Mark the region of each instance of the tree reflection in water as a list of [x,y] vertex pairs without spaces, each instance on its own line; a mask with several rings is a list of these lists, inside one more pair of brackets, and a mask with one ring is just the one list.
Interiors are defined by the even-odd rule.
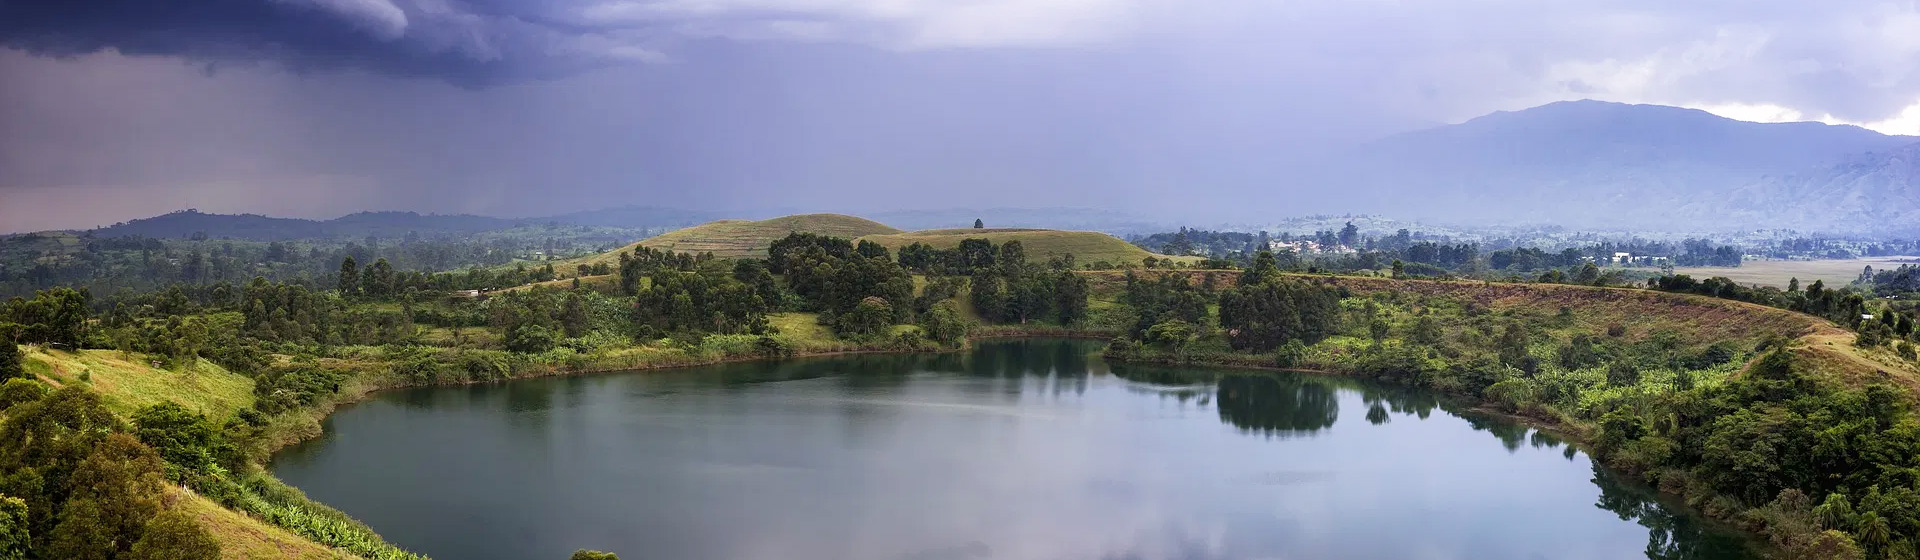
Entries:
[[1340,413],[1336,389],[1328,384],[1293,373],[1279,373],[1268,375],[1227,375],[1217,381],[1216,405],[1222,420],[1243,430],[1279,438],[1310,436],[1333,425]]
[[1675,515],[1673,509],[1657,500],[1653,490],[1632,484],[1595,463],[1593,481],[1601,490],[1596,507],[1615,513],[1621,520],[1629,520],[1649,529],[1646,557],[1653,560],[1739,560],[1758,557],[1749,543],[1730,531],[1710,531],[1696,517]]

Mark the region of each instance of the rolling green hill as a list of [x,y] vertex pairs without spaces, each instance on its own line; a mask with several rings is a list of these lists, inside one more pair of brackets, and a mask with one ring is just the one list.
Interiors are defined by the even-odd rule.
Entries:
[[1198,261],[1198,257],[1171,257],[1150,252],[1107,234],[1098,232],[1013,228],[967,229],[941,229],[865,236],[860,239],[876,242],[894,251],[918,241],[940,249],[956,248],[962,240],[972,238],[986,239],[998,245],[1011,241],[1020,241],[1031,261],[1043,261],[1055,255],[1072,254],[1080,265],[1102,261],[1113,263],[1140,263],[1144,258],[1173,259],[1185,262]]
[[851,239],[878,234],[898,234],[901,230],[868,219],[838,214],[803,214],[757,221],[739,220],[720,220],[659,235],[598,255],[556,263],[556,268],[570,268],[579,264],[616,263],[618,254],[632,252],[636,246],[687,253],[711,252],[722,258],[765,257],[771,242],[795,232],[811,233]]

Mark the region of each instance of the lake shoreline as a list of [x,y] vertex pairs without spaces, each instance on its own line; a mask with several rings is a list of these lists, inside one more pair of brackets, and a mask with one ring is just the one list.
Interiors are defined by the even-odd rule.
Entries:
[[1106,340],[1115,335],[1111,330],[1082,329],[1036,324],[1032,325],[1000,325],[981,327],[964,338],[962,344],[950,347],[922,348],[898,348],[887,342],[854,344],[847,347],[822,350],[799,349],[788,355],[772,356],[761,354],[725,354],[709,358],[599,367],[571,368],[566,366],[529,368],[514,372],[505,378],[480,380],[461,379],[418,383],[383,374],[384,379],[367,379],[371,374],[357,376],[326,401],[285,415],[272,423],[267,447],[256,449],[263,467],[270,462],[272,454],[324,435],[319,424],[340,408],[363,402],[379,392],[434,387],[450,387],[495,384],[536,378],[586,376],[630,372],[656,371],[727,364],[858,355],[911,354],[949,354],[970,350],[975,342],[1026,338],[1051,339]]
[[[1117,362],[1113,370],[1101,365],[1104,360],[1099,359],[1099,347],[1090,341],[1098,337],[1087,335],[1077,337],[1029,336],[1029,337],[1002,336],[997,338],[1007,341],[997,344],[987,344],[987,337],[969,340],[976,352],[986,352],[975,356],[985,356],[984,361],[949,362],[942,356],[945,352],[869,351],[869,352],[843,353],[842,355],[857,356],[862,354],[877,356],[869,359],[849,358],[849,361],[825,361],[815,365],[796,364],[793,370],[786,365],[736,366],[722,369],[691,370],[659,376],[645,374],[580,383],[564,380],[537,382],[526,386],[525,390],[475,389],[472,393],[462,388],[449,391],[428,390],[420,393],[405,393],[404,396],[387,395],[379,399],[366,399],[378,405],[355,411],[355,414],[343,415],[336,423],[330,424],[345,437],[328,446],[301,448],[293,454],[282,456],[278,465],[289,483],[297,481],[301,485],[312,485],[315,499],[330,502],[339,498],[341,501],[335,505],[354,508],[351,511],[364,511],[372,516],[367,521],[386,524],[394,523],[391,515],[381,514],[379,508],[382,502],[348,499],[359,491],[348,488],[348,494],[341,493],[344,484],[347,488],[358,484],[356,481],[335,476],[316,478],[314,472],[344,472],[344,471],[314,471],[314,457],[326,457],[330,448],[333,461],[327,464],[343,464],[339,460],[353,461],[351,457],[386,456],[376,450],[348,445],[377,435],[381,425],[398,429],[404,426],[392,423],[396,404],[405,410],[412,411],[423,403],[481,403],[481,402],[506,403],[506,402],[552,402],[557,412],[564,402],[569,408],[582,402],[569,398],[561,398],[563,395],[629,395],[630,400],[634,395],[677,394],[687,392],[679,385],[689,383],[704,387],[713,384],[729,385],[748,382],[748,386],[756,386],[754,380],[773,381],[782,379],[815,379],[817,376],[835,376],[837,373],[852,373],[857,379],[861,371],[869,371],[893,380],[894,377],[886,375],[886,372],[945,371],[961,377],[977,377],[986,374],[987,379],[979,382],[1001,387],[1005,383],[1003,375],[1016,375],[1030,379],[1022,383],[1029,387],[1038,387],[1031,384],[1038,383],[1045,387],[1053,387],[1055,383],[1066,383],[1077,386],[1083,383],[1097,387],[1105,387],[1105,391],[1139,393],[1126,387],[1139,379],[1155,379],[1154,377],[1130,377],[1123,364],[1131,362]],[[1240,368],[1226,367],[1220,370],[1246,370],[1248,375],[1238,374],[1229,371],[1205,372],[1216,367],[1207,364],[1187,364],[1206,377],[1238,378],[1245,380],[1237,384],[1229,382],[1228,387],[1253,388],[1253,400],[1242,399],[1226,403],[1228,412],[1238,411],[1237,413],[1214,419],[1214,413],[1202,410],[1188,418],[1205,420],[1204,425],[1212,426],[1217,423],[1241,427],[1240,434],[1248,434],[1247,430],[1276,429],[1286,431],[1290,421],[1303,421],[1301,418],[1287,419],[1249,412],[1251,406],[1260,406],[1259,410],[1292,410],[1309,402],[1324,402],[1310,398],[1300,401],[1269,402],[1258,395],[1270,395],[1269,399],[1294,394],[1293,390],[1284,389],[1276,394],[1261,390],[1277,382],[1289,388],[1303,381],[1286,381],[1290,379],[1303,379],[1289,375],[1263,375],[1261,371],[1292,372],[1309,376],[1304,381],[1307,387],[1328,387],[1345,395],[1341,397],[1342,402],[1360,398],[1354,391],[1374,383],[1357,383],[1360,377],[1300,368]],[[1481,418],[1488,413],[1480,407],[1469,408],[1470,401],[1431,391],[1415,390],[1402,393],[1394,388],[1400,384],[1380,383],[1378,389],[1365,389],[1366,393],[1381,395],[1395,404],[1394,411],[1412,415],[1415,409],[1432,411],[1436,420],[1458,417],[1469,421],[1461,424],[1457,419],[1447,425],[1462,433],[1468,433],[1468,426],[1476,426],[1475,432],[1483,432],[1462,443],[1480,442],[1461,448],[1461,452],[1503,457],[1513,452],[1510,445],[1505,453],[1496,446],[1486,446],[1495,442],[1478,426],[1498,426],[1490,433],[1502,439],[1509,439],[1521,433],[1522,448],[1527,440],[1522,426],[1532,427],[1536,423],[1530,421],[1518,424],[1506,418]],[[463,545],[456,542],[452,548],[441,548],[447,536],[433,533],[419,533],[415,528],[403,526],[392,536],[421,547],[427,547],[441,556],[460,557],[469,555],[460,551]],[[1548,453],[1561,465],[1555,472],[1572,475],[1553,478],[1569,483],[1580,482],[1575,486],[1586,486],[1589,492],[1594,490],[1583,482],[1594,475],[1590,458],[1577,458],[1571,468],[1575,472],[1567,473],[1569,462],[1558,461],[1561,449],[1542,450],[1536,438],[1531,454]],[[1569,511],[1590,510],[1611,522],[1610,516],[1591,507],[1593,494],[1554,495],[1559,497],[1543,504],[1552,503],[1554,508]],[[1019,361],[1003,364],[1004,355],[1030,355],[1054,364],[1078,363],[1080,366],[1056,366],[1050,370],[1047,366],[1020,365]],[[1353,402],[1343,402],[1338,409],[1345,413],[1338,416],[1343,427],[1359,421],[1360,413],[1367,411],[1364,404],[1352,409]],[[1618,493],[1622,487],[1621,481],[1633,480],[1633,477],[1615,476],[1611,468],[1603,479],[1615,482],[1602,483],[1601,494],[1626,496]],[[1619,503],[1652,503],[1654,493],[1645,485],[1632,484],[1633,499]],[[1724,548],[1728,543],[1737,543],[1734,533],[1717,529],[1712,530],[1720,550],[1740,551],[1736,548]],[[1087,379],[1090,374],[1096,382],[1053,382],[1050,371],[1057,371],[1065,374],[1070,371],[1079,373],[1075,379]],[[873,387],[870,383],[881,383],[885,387],[894,387],[893,381],[857,383],[860,399],[875,398],[865,392]],[[1312,418],[1304,420],[1314,426],[1328,426],[1335,420],[1330,411],[1323,421],[1317,414],[1306,415]],[[1099,430],[1103,433],[1125,433],[1135,428],[1110,423]],[[760,389],[743,393],[734,390],[719,391],[717,394],[759,394],[775,390],[775,387],[761,387]],[[801,388],[841,387],[836,381],[827,384],[807,383],[795,386]],[[425,438],[459,440],[461,437],[429,435],[408,436],[411,439]],[[1667,500],[1662,500],[1662,507],[1677,515],[1683,515]],[[1703,517],[1694,511],[1683,514],[1687,518],[1704,521]],[[471,411],[470,405],[455,405],[449,411]],[[636,542],[652,542],[651,538],[627,542],[628,548],[636,547]],[[904,384],[908,379],[922,379],[920,376],[903,376],[898,379]],[[1344,430],[1340,434],[1375,433],[1367,430],[1349,432]],[[1736,556],[1716,558],[1747,558],[1750,553],[1738,553]],[[869,366],[884,366],[892,369],[875,369],[855,364],[868,364]],[[1293,429],[1316,430],[1305,423]],[[1030,380],[1036,372],[1048,380]],[[1394,427],[1403,432],[1402,422],[1394,422]],[[1202,392],[1212,394],[1211,382]],[[762,360],[735,360],[734,363],[753,362]],[[953,412],[944,408],[935,411],[942,414]],[[1076,357],[1064,357],[1070,348]],[[708,395],[708,391],[692,391],[693,394]],[[1203,432],[1216,432],[1216,428],[1203,428]],[[879,356],[899,355],[898,359]],[[543,399],[534,395],[552,395]],[[733,418],[724,414],[716,418]],[[370,427],[377,431],[369,436]],[[765,360],[780,364],[781,360]],[[1424,412],[1419,415],[1423,420],[1427,415]],[[617,430],[604,433],[625,433]],[[651,368],[649,371],[671,368]],[[782,408],[780,414],[790,414]],[[740,410],[759,410],[751,407]],[[915,395],[919,393],[903,393],[903,395]],[[470,425],[459,421],[456,425]],[[925,358],[915,358],[914,355],[926,356]],[[1234,434],[1234,429],[1223,433]],[[1123,443],[1121,448],[1132,448]],[[1619,540],[1608,541],[1618,545]],[[1238,408],[1229,405],[1240,403]],[[336,448],[337,444],[349,446]],[[946,387],[944,380],[939,387]],[[1314,377],[1325,381],[1313,381]],[[1411,416],[1405,422],[1413,422]],[[630,407],[630,405],[618,405],[619,407]],[[566,374],[548,376],[561,377]],[[1297,402],[1289,406],[1286,402]],[[1401,410],[1403,404],[1409,408]],[[987,368],[984,372],[977,367]],[[639,437],[637,434],[625,437]],[[721,422],[729,425],[732,421]],[[1640,533],[1643,539],[1646,533]],[[508,401],[501,401],[504,396]]]
[[[1638,475],[1622,469],[1595,453],[1590,434],[1594,428],[1557,418],[1550,418],[1499,409],[1494,403],[1485,399],[1437,391],[1371,377],[1358,372],[1303,368],[1287,368],[1230,360],[1184,360],[1148,359],[1102,356],[1108,363],[1172,366],[1192,366],[1246,371],[1287,372],[1352,379],[1361,379],[1408,389],[1431,391],[1444,398],[1454,399],[1468,407],[1464,412],[1501,418],[1550,434],[1585,453],[1599,466],[1615,476],[1630,481],[1649,490],[1668,506],[1681,508],[1700,519],[1737,532],[1746,538],[1749,545],[1765,558],[1780,558],[1781,551],[1760,532],[1742,526],[1731,519],[1711,515],[1708,511],[1688,503],[1686,496],[1643,481]],[[1250,355],[1236,355],[1249,358],[1263,358]]]
[[[959,346],[932,348],[894,348],[883,342],[826,350],[797,350],[789,355],[735,354],[688,361],[677,360],[627,366],[574,369],[565,367],[535,368],[519,371],[507,378],[490,380],[452,380],[440,382],[415,383],[393,378],[374,380],[361,375],[327,401],[289,416],[299,422],[298,429],[278,432],[258,464],[266,475],[273,476],[269,467],[273,456],[291,447],[326,435],[320,424],[339,410],[368,400],[380,392],[411,389],[495,384],[538,378],[574,377],[633,372],[651,372],[717,365],[861,355],[949,354],[968,351],[979,341],[1034,339],[1108,340],[1116,335],[1112,331],[1062,328],[1050,325],[995,325],[970,333]],[[1441,395],[1467,406],[1462,412],[1497,417],[1548,433],[1588,454],[1595,462],[1615,476],[1631,480],[1651,491],[1671,507],[1680,507],[1696,517],[1738,531],[1763,557],[1774,558],[1777,553],[1761,535],[1686,503],[1684,496],[1639,482],[1639,477],[1617,468],[1593,453],[1588,428],[1562,420],[1500,410],[1485,400],[1450,394]],[[1221,360],[1167,360],[1101,356],[1107,363],[1199,367],[1258,372],[1286,372],[1355,379],[1373,379],[1358,372],[1264,365],[1245,361]],[[1383,380],[1373,380],[1402,388],[1428,390]],[[1238,357],[1264,359],[1258,356],[1245,355]]]

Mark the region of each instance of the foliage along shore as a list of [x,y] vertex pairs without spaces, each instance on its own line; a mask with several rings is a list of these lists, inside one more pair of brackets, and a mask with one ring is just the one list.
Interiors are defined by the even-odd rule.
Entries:
[[1640,480],[1706,514],[1762,536],[1785,558],[1913,559],[1920,530],[1920,421],[1914,413],[1916,379],[1913,359],[1814,316],[1736,301],[1624,288],[1291,275],[1256,265],[1210,297],[1194,297],[1205,280],[1189,272],[1127,278],[1120,299],[1139,313],[1133,329],[1110,344],[1105,355],[1112,361],[1297,369],[1370,378],[1437,391],[1570,435],[1586,445],[1604,465]]

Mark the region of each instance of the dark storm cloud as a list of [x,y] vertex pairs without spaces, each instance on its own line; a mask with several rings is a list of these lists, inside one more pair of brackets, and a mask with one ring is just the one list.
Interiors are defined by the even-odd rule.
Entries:
[[273,61],[298,71],[352,68],[390,75],[433,77],[464,85],[483,85],[534,78],[555,77],[598,65],[658,57],[632,36],[645,29],[592,30],[547,17],[538,3],[468,2],[445,0],[56,0],[0,2],[0,44],[43,55],[71,56],[111,49],[130,55],[173,55],[207,63]]

